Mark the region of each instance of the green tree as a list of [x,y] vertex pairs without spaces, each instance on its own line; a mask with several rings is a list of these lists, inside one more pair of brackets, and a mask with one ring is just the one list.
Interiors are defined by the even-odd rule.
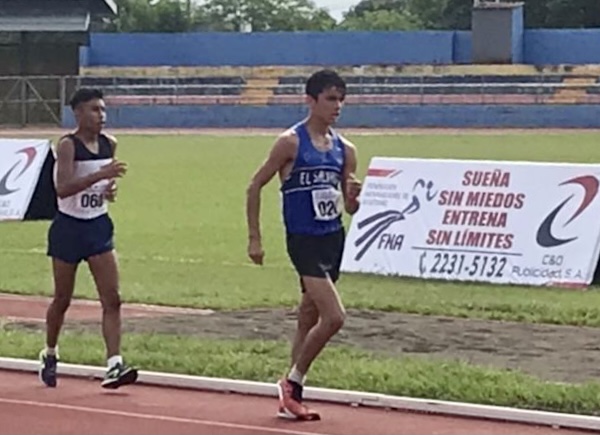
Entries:
[[540,27],[567,28],[591,28],[600,27],[600,0],[547,0],[547,11],[540,21]]
[[[116,0],[119,10],[118,17],[98,26],[94,22],[94,29],[116,32],[183,32],[193,30],[242,31],[247,26],[254,31],[260,31],[343,30],[373,30],[456,29],[465,30],[471,27],[472,0],[363,0],[348,10],[338,27],[326,9],[317,7],[312,0],[206,0],[205,5],[193,6],[191,0]],[[525,27],[530,28],[587,28],[600,27],[600,0],[525,0]]]
[[[351,24],[358,21],[357,27],[364,29],[374,29],[378,27],[369,27],[368,22],[364,17],[366,13],[385,10],[406,16],[409,23],[418,23],[422,29],[453,30],[467,30],[471,28],[471,23],[473,0],[362,0],[345,14],[345,20],[349,20]],[[600,0],[525,0],[524,5],[525,27],[530,28],[589,28],[600,27]],[[377,26],[381,26],[380,21],[376,20]],[[356,17],[362,17],[359,21]]]
[[151,7],[155,10],[155,16],[156,22],[154,31],[159,32],[183,32],[191,30],[192,21],[189,15],[186,7],[186,3],[179,0],[161,0]]
[[441,21],[436,28],[450,30],[467,30],[471,29],[471,24],[473,1],[471,0],[447,0],[443,6]]
[[184,32],[190,30],[192,22],[190,18],[186,3],[179,0],[116,0],[118,8],[118,16],[106,26],[106,31],[121,32]]
[[349,9],[349,11],[344,14],[344,18],[349,18],[357,16],[362,16],[366,13],[382,10],[402,12],[406,11],[409,0],[363,0]]
[[345,16],[343,21],[339,24],[338,29],[343,30],[365,30],[384,31],[407,30],[415,30],[420,28],[420,23],[407,13],[390,10],[382,9],[371,11],[367,10],[359,15],[353,14]]
[[408,10],[408,4],[410,0],[363,0],[349,9],[344,15],[343,21],[338,25],[338,29],[343,30],[373,30],[382,31],[405,30],[413,30],[421,28],[422,24],[419,19]]
[[444,15],[447,0],[409,0],[407,3],[407,11],[419,19],[423,29],[440,29],[443,27]]
[[330,30],[334,28],[336,23],[326,9],[317,7],[312,0],[208,0],[205,5],[198,8],[195,23],[197,29],[204,30],[231,31],[242,31],[246,25],[253,31],[273,31]]

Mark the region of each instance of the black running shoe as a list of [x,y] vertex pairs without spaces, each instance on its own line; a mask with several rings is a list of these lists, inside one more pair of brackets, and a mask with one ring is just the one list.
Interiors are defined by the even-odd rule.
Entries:
[[122,386],[131,384],[135,383],[138,377],[138,373],[135,368],[129,367],[123,364],[118,364],[107,370],[107,371],[101,385],[103,388],[112,389],[116,389]]
[[46,386],[54,388],[57,384],[57,369],[58,355],[47,355],[45,349],[40,352],[39,357],[40,361],[39,376],[40,379]]

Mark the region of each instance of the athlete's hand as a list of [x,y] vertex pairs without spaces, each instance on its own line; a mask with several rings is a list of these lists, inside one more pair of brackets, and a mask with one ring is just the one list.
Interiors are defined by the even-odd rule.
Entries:
[[255,264],[262,265],[264,257],[264,251],[260,240],[253,238],[249,240],[248,247],[248,254],[250,258]]
[[110,163],[101,167],[100,170],[104,179],[111,179],[121,177],[127,172],[127,164],[119,161],[115,159]]
[[360,194],[362,187],[362,182],[356,178],[355,174],[350,174],[347,180],[346,187],[346,192],[348,199],[355,201]]
[[104,196],[109,202],[113,202],[116,200],[117,190],[117,185],[115,180],[113,179],[106,188],[104,192]]

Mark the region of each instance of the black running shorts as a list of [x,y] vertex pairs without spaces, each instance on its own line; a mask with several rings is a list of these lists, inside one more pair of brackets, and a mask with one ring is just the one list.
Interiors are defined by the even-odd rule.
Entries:
[[339,277],[345,238],[345,230],[342,228],[335,232],[324,235],[317,236],[297,234],[287,234],[287,252],[297,272],[301,276],[325,278],[328,277],[335,283]]

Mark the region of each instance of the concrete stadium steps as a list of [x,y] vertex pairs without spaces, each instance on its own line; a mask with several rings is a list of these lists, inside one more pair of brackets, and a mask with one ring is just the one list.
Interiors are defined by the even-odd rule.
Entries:
[[[149,67],[136,67],[138,66],[118,67],[91,66],[93,67],[80,67],[80,76],[113,77],[113,76],[126,77],[185,77],[208,76],[242,76],[246,78],[262,78],[266,77],[275,78],[282,75],[293,74],[301,74],[306,72],[305,67],[283,67],[277,66],[263,67],[241,66],[224,66],[212,67],[208,66],[188,67],[157,66]],[[311,67],[310,72],[315,70],[319,67]]]
[[273,94],[273,88],[277,87],[278,83],[278,79],[260,79],[248,79],[242,93],[241,104],[260,105],[266,105]]
[[567,87],[559,88],[554,94],[551,99],[550,103],[561,104],[570,103],[572,104],[584,102],[587,95],[587,87],[593,85],[597,82],[597,77],[588,76],[590,77],[564,77],[563,84],[567,85]]
[[258,68],[254,70],[251,76],[246,78],[246,84],[242,91],[241,100],[241,104],[258,105],[264,105],[268,104],[269,100],[274,94],[274,89],[279,85],[279,78],[285,73],[281,68],[271,67],[269,68]]
[[[563,65],[538,67],[533,65],[425,65],[385,66],[375,65],[353,66],[331,66],[342,74],[353,75],[507,75],[527,75],[550,74],[575,75],[595,75],[600,76],[600,65]],[[145,67],[136,66],[122,67],[89,66],[80,68],[80,76],[97,76],[110,77],[114,76],[133,77],[151,77],[162,76],[166,77],[183,76],[196,76],[213,75],[255,77],[273,77],[273,73],[280,76],[297,75],[309,75],[323,66],[282,66],[274,65],[269,67],[235,66],[224,66],[212,67],[208,66],[188,67],[159,66]]]

